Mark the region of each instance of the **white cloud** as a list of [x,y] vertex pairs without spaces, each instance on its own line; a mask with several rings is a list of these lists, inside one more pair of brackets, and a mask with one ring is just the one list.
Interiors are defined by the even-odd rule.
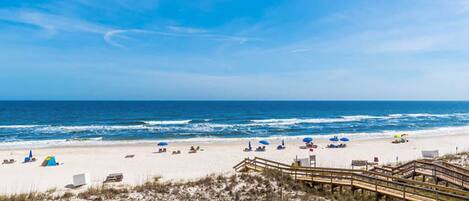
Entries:
[[0,19],[13,22],[27,24],[39,27],[44,30],[51,34],[54,34],[60,31],[71,32],[86,32],[100,34],[104,33],[107,29],[107,28],[96,24],[76,19],[70,18],[65,17],[57,15],[43,13],[35,11],[25,10],[14,11],[10,10],[0,10]]
[[260,40],[254,38],[224,35],[205,33],[191,33],[169,32],[159,31],[140,29],[118,29],[114,30],[107,31],[104,35],[104,40],[110,44],[116,46],[121,47],[124,46],[115,39],[117,38],[130,38],[149,37],[154,36],[173,37],[192,38],[194,39],[199,38],[220,41],[226,41],[239,43],[241,44],[246,42],[256,40]]

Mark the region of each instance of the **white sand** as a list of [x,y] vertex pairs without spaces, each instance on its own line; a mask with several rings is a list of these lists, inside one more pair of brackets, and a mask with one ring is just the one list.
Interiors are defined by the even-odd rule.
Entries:
[[[0,194],[9,194],[36,191],[44,191],[55,187],[59,191],[70,190],[64,187],[72,182],[72,175],[85,172],[90,174],[93,185],[101,185],[107,174],[120,172],[124,174],[124,184],[138,184],[157,175],[161,176],[165,179],[193,179],[213,173],[233,172],[232,167],[246,157],[257,156],[290,164],[295,157],[305,157],[309,156],[309,151],[298,149],[303,144],[300,139],[286,139],[287,150],[279,151],[275,149],[281,140],[272,140],[266,152],[242,152],[243,148],[246,147],[248,139],[235,141],[223,141],[200,143],[179,142],[170,144],[167,151],[181,150],[183,154],[175,155],[168,153],[159,154],[154,153],[157,149],[156,145],[147,143],[126,145],[42,148],[33,150],[39,161],[25,164],[18,162],[8,165],[0,165]],[[394,163],[397,156],[400,161],[412,160],[421,157],[421,150],[431,150],[438,149],[441,154],[454,153],[457,146],[460,151],[469,150],[469,133],[464,132],[456,134],[446,135],[416,135],[409,138],[410,142],[403,144],[390,144],[392,138],[380,139],[353,139],[345,149],[330,149],[324,148],[328,141],[319,139],[314,142],[320,146],[314,152],[317,156],[318,166],[348,168],[352,159],[371,160],[376,156],[380,158],[380,163]],[[21,162],[28,153],[28,149],[0,150],[0,159],[13,158]],[[48,155],[55,155],[58,162],[64,163],[56,167],[40,167],[41,162]],[[190,144],[200,145],[205,151],[194,154],[187,154]],[[134,158],[123,158],[129,154],[135,154]],[[253,143],[254,148],[258,143]]]

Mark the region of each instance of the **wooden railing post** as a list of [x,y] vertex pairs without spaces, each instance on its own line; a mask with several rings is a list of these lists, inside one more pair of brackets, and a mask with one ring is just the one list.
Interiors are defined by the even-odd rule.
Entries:
[[404,185],[403,190],[403,197],[405,200],[406,196],[406,187]]

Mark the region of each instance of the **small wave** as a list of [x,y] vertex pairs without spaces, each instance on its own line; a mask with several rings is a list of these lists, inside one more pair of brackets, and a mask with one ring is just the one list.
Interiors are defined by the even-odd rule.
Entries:
[[0,129],[4,128],[7,129],[15,129],[30,128],[38,127],[41,125],[0,125]]
[[301,119],[297,118],[285,119],[270,119],[256,120],[252,120],[250,121],[254,123],[248,125],[256,125],[261,126],[263,125],[268,126],[285,125],[304,124],[325,123],[332,123],[349,122],[360,121],[365,119],[380,118],[378,117],[363,115],[356,115],[354,116],[345,116],[338,118],[319,118]]
[[51,126],[43,127],[36,129],[36,131],[41,132],[47,133],[62,132],[66,133],[75,132],[80,132],[91,131],[89,132],[96,131],[103,131],[124,130],[132,130],[145,129],[145,126],[141,125],[120,126],[116,126],[96,125],[88,125],[86,126]]
[[418,113],[414,114],[405,114],[405,116],[418,118],[419,117],[450,117],[456,115],[454,114],[437,114],[421,113]]
[[101,141],[104,139],[101,137],[95,137],[93,138],[76,138],[66,139],[66,141]]
[[183,124],[187,124],[191,122],[191,120],[168,120],[166,121],[144,121],[145,124],[152,125],[172,125]]

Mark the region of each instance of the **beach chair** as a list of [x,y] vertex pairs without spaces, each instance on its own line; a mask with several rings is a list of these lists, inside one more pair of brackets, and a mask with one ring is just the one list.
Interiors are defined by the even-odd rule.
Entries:
[[179,150],[175,151],[173,151],[172,154],[180,154],[182,152]]
[[123,174],[121,173],[112,173],[114,174],[110,174],[106,177],[106,181],[105,179],[104,183],[113,182],[121,182],[123,179]]
[[327,145],[327,148],[339,148],[339,146],[334,144],[331,144]]
[[8,164],[9,162],[9,160],[8,159],[4,159],[2,164]]
[[286,147],[282,145],[278,145],[277,148],[277,150],[284,150],[285,148]]
[[244,152],[251,152],[252,150],[252,148],[246,148],[245,147]]
[[136,155],[126,155],[125,158],[132,158]]
[[191,147],[188,153],[197,153],[197,149],[192,146]]

